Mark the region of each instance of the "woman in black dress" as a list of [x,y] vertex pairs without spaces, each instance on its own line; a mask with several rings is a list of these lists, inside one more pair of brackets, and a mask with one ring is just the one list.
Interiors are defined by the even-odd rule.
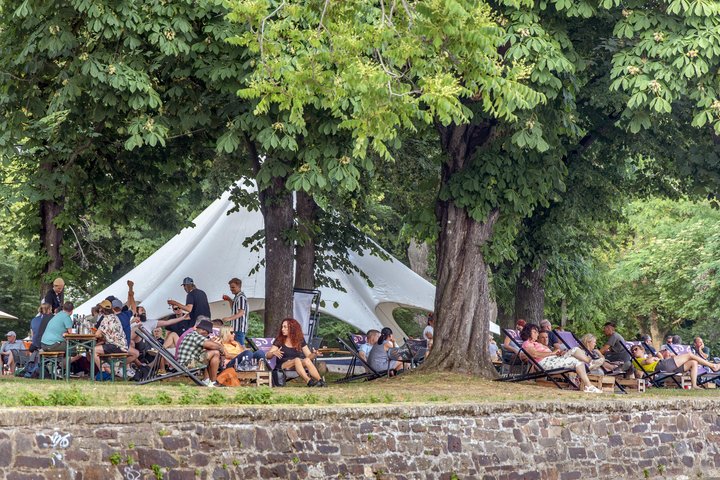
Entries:
[[301,326],[296,319],[288,318],[282,321],[280,330],[270,350],[267,352],[266,357],[269,360],[275,357],[278,363],[283,370],[288,369],[293,369],[302,377],[309,387],[317,386],[321,387],[326,385],[325,384],[312,361],[317,355],[311,352],[304,339]]

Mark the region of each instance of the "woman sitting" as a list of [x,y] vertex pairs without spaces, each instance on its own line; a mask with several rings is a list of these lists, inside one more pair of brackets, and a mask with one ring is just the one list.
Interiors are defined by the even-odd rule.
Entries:
[[581,380],[583,391],[589,393],[601,393],[601,390],[591,384],[588,378],[585,364],[593,361],[580,348],[576,347],[566,351],[557,350],[553,351],[548,347],[538,342],[539,327],[534,324],[527,324],[523,329],[521,333],[521,338],[525,341],[522,345],[523,349],[545,370],[562,369],[560,368],[574,369]]
[[271,348],[266,354],[266,358],[269,360],[275,357],[281,369],[294,369],[306,382],[308,387],[318,386],[323,388],[325,384],[312,361],[317,355],[311,352],[304,339],[301,326],[295,319],[288,318],[282,321],[280,331],[275,339]]
[[631,350],[633,358],[633,364],[638,370],[650,373],[655,372],[660,372],[669,374],[690,372],[691,380],[691,388],[695,389],[699,388],[697,384],[698,369],[698,365],[706,366],[716,372],[720,370],[720,364],[711,363],[704,359],[694,354],[688,353],[677,355],[663,359],[650,355],[646,355],[643,347],[639,345],[632,345]]
[[617,364],[607,361],[597,348],[597,338],[591,334],[586,334],[581,338],[581,342],[590,353],[592,360],[588,365],[588,370],[594,374],[603,374],[607,372],[615,370],[618,366]]
[[388,353],[390,349],[397,347],[391,328],[386,327],[381,330],[377,343],[373,346],[368,355],[368,363],[372,369],[379,373],[391,370],[391,374],[402,368],[402,363],[395,360],[391,360]]
[[223,326],[220,330],[220,342],[223,346],[226,353],[226,361],[225,368],[233,368],[237,365],[241,364],[246,357],[249,360],[256,359],[260,360],[265,358],[265,354],[259,350],[254,352],[246,348],[235,339],[235,335],[232,328],[228,326]]

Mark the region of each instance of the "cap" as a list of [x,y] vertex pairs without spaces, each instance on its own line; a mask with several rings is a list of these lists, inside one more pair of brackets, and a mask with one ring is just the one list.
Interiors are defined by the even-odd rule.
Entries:
[[122,301],[118,299],[114,299],[111,303],[112,308],[122,308],[123,304],[123,302]]
[[192,278],[190,277],[185,277],[181,285],[182,286],[189,284],[194,284],[194,282]]
[[16,337],[17,336],[15,332],[13,331],[9,331],[6,335],[7,337],[14,336]]
[[112,306],[111,302],[107,300],[104,300],[98,304],[101,308],[105,309],[109,309],[113,307]]
[[213,330],[213,325],[210,321],[206,320],[201,320],[195,327],[206,331],[210,334]]

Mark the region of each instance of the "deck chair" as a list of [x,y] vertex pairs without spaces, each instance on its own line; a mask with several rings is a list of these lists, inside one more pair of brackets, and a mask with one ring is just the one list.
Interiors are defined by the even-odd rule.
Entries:
[[29,350],[21,349],[14,349],[10,351],[14,361],[16,370],[22,368],[24,369],[27,365],[32,359],[33,355]]
[[[715,372],[702,365],[698,365],[698,374],[697,383],[699,387],[710,382],[720,379],[720,373]],[[693,353],[691,345],[684,345],[666,344],[667,348],[675,355],[680,355],[686,353]]]
[[[186,376],[192,380],[196,385],[205,386],[202,381],[202,377],[205,366],[190,369],[177,361],[172,353],[171,353],[150,333],[141,326],[138,326],[135,331],[141,338],[147,342],[151,349],[155,350],[157,354],[149,366],[149,371],[145,372],[142,380],[137,383],[141,385],[179,376]],[[158,373],[161,357],[170,366],[175,369],[174,371],[162,374]],[[199,372],[200,378],[197,377]]]
[[528,373],[529,365],[526,358],[520,355],[520,351],[514,346],[518,342],[522,344],[519,331],[512,329],[506,329],[502,331],[511,339],[516,341],[511,341],[510,349],[503,343],[499,346],[501,353],[500,357],[501,361],[500,373],[502,379],[509,379],[519,375],[524,375]]
[[521,356],[525,357],[530,366],[527,373],[507,378],[501,378],[496,380],[514,382],[541,379],[545,378],[553,383],[558,389],[563,389],[563,383],[574,388],[578,388],[576,384],[571,380],[568,374],[576,372],[573,368],[559,368],[546,370],[533,358],[525,350],[522,346],[521,340],[515,338],[513,334],[507,329],[502,329],[503,333],[508,336],[517,348]]
[[[253,351],[263,351],[261,352],[266,353],[272,348],[275,338],[271,337],[256,337],[252,338],[248,338],[247,341]],[[284,370],[287,381],[300,377],[299,375],[294,369],[286,370]],[[280,368],[275,357],[267,361],[271,371]],[[322,337],[315,337],[319,344],[322,340]]]
[[352,341],[352,337],[348,338],[349,342],[337,336],[337,340],[340,346],[351,353],[353,357],[353,361],[365,369],[365,373],[361,374],[355,374],[348,376],[352,370],[349,369],[345,377],[336,381],[336,383],[341,383],[363,379],[367,381],[373,380],[379,378],[388,374],[388,371],[380,372],[373,369],[363,358],[359,356],[359,352],[356,345]]
[[336,383],[342,383],[358,379],[365,378],[365,374],[356,374],[355,370],[359,365],[361,359],[357,355],[359,352],[359,347],[367,342],[366,335],[348,334],[348,342],[339,342],[341,348],[352,354],[352,357],[345,375],[342,379],[337,380]]
[[409,350],[411,354],[411,359],[410,364],[411,368],[415,368],[421,364],[424,360],[427,352],[427,346],[428,344],[427,339],[418,339],[404,338],[404,345],[406,345]]
[[633,358],[632,365],[635,370],[641,372],[646,382],[658,388],[663,388],[665,380],[670,379],[680,388],[682,388],[682,384],[678,378],[678,374],[654,371],[649,371],[646,367],[638,362],[634,361],[631,351],[632,347],[636,345],[641,346],[641,342],[635,341],[627,341],[621,344],[632,358]]
[[[560,341],[567,349],[580,348],[590,357],[592,357],[591,353],[572,331],[560,330],[555,329],[553,332]],[[619,382],[617,378],[620,374],[614,374],[601,366],[600,368],[605,376],[615,377],[615,386],[623,393],[627,393],[625,387]]]

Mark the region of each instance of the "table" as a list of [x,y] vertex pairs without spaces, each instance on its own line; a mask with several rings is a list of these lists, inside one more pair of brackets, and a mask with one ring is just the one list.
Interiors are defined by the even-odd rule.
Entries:
[[325,347],[326,348],[321,348],[317,350],[318,354],[323,355],[339,355],[348,356],[352,354],[350,352],[346,350],[333,348],[329,348]]
[[66,343],[66,361],[65,376],[66,382],[70,377],[70,364],[71,354],[74,350],[84,349],[86,350],[86,354],[90,356],[89,360],[91,365],[90,372],[90,377],[91,381],[95,381],[95,374],[94,355],[96,343],[96,338],[95,334],[71,334],[69,333],[64,336]]

